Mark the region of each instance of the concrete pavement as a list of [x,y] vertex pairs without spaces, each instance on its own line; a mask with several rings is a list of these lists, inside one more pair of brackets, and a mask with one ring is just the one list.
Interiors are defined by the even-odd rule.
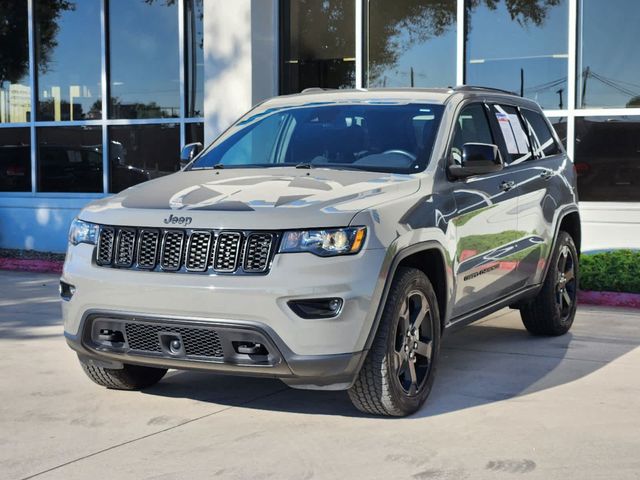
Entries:
[[418,414],[402,420],[359,416],[343,392],[309,392],[287,389],[280,381],[229,377],[190,372],[170,372],[160,384],[141,393],[104,390],[87,380],[63,339],[55,275],[0,272],[0,478],[76,479],[95,478],[204,478],[255,479],[350,478],[385,479],[472,479],[521,477],[533,479],[640,479],[640,311],[581,307],[572,333],[558,338],[533,338],[525,332],[515,311],[503,310],[486,320],[446,337],[434,390],[427,404]]

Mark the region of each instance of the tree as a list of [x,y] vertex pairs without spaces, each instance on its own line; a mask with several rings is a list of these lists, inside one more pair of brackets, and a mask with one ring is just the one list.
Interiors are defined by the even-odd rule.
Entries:
[[[19,83],[29,72],[28,18],[27,1],[5,0],[0,0],[0,85],[7,81],[13,83]],[[48,70],[52,53],[57,46],[56,38],[59,28],[58,21],[63,12],[75,9],[75,3],[67,0],[49,0],[36,2],[37,29],[36,34],[38,57],[38,67],[42,73]]]

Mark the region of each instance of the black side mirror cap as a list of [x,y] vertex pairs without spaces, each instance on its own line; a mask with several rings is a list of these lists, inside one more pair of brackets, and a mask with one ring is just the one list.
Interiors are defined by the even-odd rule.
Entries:
[[462,148],[462,159],[461,164],[453,164],[448,167],[448,171],[451,176],[455,178],[462,178],[470,176],[492,173],[500,171],[505,167],[498,147],[492,144],[476,143],[465,143]]
[[180,168],[182,169],[188,165],[203,149],[203,144],[198,142],[185,145],[181,151],[180,160]]

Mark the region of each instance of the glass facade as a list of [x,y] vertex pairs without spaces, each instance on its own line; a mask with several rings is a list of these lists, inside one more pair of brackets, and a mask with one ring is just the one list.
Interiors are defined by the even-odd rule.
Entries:
[[26,122],[30,121],[32,112],[31,103],[31,90],[30,67],[28,32],[28,6],[26,1],[22,0],[0,1],[0,17],[2,21],[0,28],[0,124],[7,123]]
[[45,192],[69,192],[100,193],[103,189],[102,134],[99,125],[98,126],[46,127],[37,129],[38,151],[38,191]]
[[[409,0],[298,1],[280,0],[280,93],[294,93],[308,87],[338,88],[359,87],[447,87],[458,83],[504,89],[537,101],[546,112],[564,147],[575,160],[578,172],[581,201],[640,202],[640,113],[640,49],[636,48],[637,20],[640,16],[640,3],[636,0]],[[530,118],[528,128],[538,128],[542,154],[547,154],[544,145],[557,148],[544,132],[540,119]],[[329,75],[319,65],[341,66],[341,75]],[[515,138],[512,161],[522,154]],[[508,108],[496,113],[510,119]]]
[[140,182],[176,171],[179,166],[179,148],[188,141],[203,141],[204,67],[203,40],[203,0],[64,0],[5,0],[0,3],[0,127],[0,192],[104,194],[118,191]]
[[102,115],[101,80],[101,48],[100,26],[101,4],[100,0],[83,0],[72,5],[48,0],[35,0],[35,50],[37,70],[37,120],[58,121],[92,119],[100,119]]
[[578,22],[579,42],[577,60],[577,78],[578,82],[576,99],[578,108],[602,108],[611,107],[634,108],[640,107],[640,49],[636,48],[637,42],[638,19],[640,19],[640,3],[636,0],[617,0],[599,1],[587,0],[580,2]]
[[426,87],[436,85],[454,85],[456,80],[456,0],[408,0],[393,2],[386,0],[370,0],[368,3],[366,48],[367,58],[366,85],[370,87]]
[[280,5],[281,37],[281,93],[296,93],[306,88],[330,86],[334,88],[351,88],[355,86],[355,6],[356,0],[283,0]]
[[500,1],[495,2],[467,1],[465,5],[466,22],[465,69],[465,83],[505,89],[536,100],[544,108],[561,110],[565,106],[567,91],[568,61],[568,0],[531,0],[518,2]]

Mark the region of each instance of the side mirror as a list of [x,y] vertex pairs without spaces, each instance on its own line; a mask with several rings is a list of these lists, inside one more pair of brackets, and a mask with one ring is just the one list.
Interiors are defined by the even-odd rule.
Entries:
[[182,169],[188,164],[202,151],[203,147],[202,143],[196,142],[198,143],[192,143],[185,145],[181,151],[180,160],[180,168]]
[[461,164],[454,164],[449,166],[448,170],[450,175],[455,178],[461,178],[476,175],[486,174],[501,171],[504,165],[498,147],[492,144],[474,143],[465,143],[462,148],[462,157]]

